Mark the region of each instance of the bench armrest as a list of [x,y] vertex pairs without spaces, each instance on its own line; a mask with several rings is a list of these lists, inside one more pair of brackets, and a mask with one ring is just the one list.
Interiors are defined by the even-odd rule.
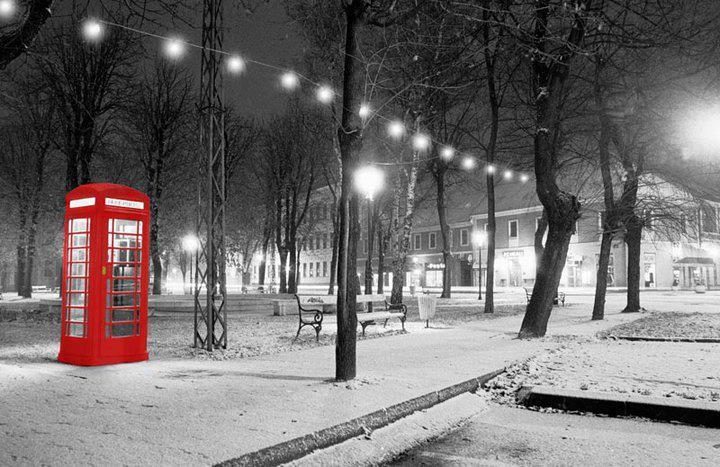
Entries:
[[402,303],[392,304],[385,300],[385,308],[387,311],[394,310],[398,310],[402,312],[406,317],[407,314],[407,307],[406,305]]
[[296,293],[295,296],[298,306],[299,314],[298,312],[300,321],[304,321],[302,317],[303,313],[310,314],[314,314],[313,321],[316,323],[322,323],[324,316],[322,309],[304,308],[299,297]]

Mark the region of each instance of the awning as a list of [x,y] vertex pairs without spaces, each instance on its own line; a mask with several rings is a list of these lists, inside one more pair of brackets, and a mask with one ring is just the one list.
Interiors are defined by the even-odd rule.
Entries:
[[678,264],[687,264],[714,265],[714,262],[712,258],[702,257],[685,257],[675,262]]

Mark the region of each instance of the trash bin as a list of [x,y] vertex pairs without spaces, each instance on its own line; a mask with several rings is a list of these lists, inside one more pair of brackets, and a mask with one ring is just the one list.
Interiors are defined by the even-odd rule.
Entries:
[[433,295],[427,294],[422,295],[418,296],[418,305],[420,317],[421,319],[426,321],[426,327],[429,327],[429,320],[433,318],[435,314],[436,310],[437,302],[437,297]]

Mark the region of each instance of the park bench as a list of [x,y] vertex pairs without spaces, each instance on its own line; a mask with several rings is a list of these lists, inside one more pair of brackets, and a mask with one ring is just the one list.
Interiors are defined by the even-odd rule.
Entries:
[[[565,305],[566,294],[563,292],[558,292],[555,297],[552,304],[557,305],[562,304],[563,308]],[[529,303],[532,295],[532,291],[527,288],[523,287],[524,291],[525,291],[527,303]]]
[[[407,313],[407,307],[403,304],[390,304],[383,294],[357,295],[356,304],[363,307],[363,311],[357,310],[357,321],[362,327],[362,333],[364,337],[366,327],[380,321],[384,321],[384,328],[389,319],[395,318],[400,319],[403,331]],[[301,329],[306,326],[312,327],[316,333],[316,340],[318,341],[326,308],[335,307],[337,299],[335,295],[299,296],[296,293],[295,298],[297,302],[299,325],[295,338],[299,337]],[[382,302],[385,310],[380,311],[364,312],[365,305]]]
[[384,303],[384,310],[380,311],[357,312],[357,321],[362,327],[362,335],[365,335],[366,326],[376,324],[376,321],[384,321],[384,328],[387,324],[388,320],[394,318],[400,319],[403,331],[405,330],[404,326],[407,316],[407,309],[406,305],[401,303],[395,304],[389,303],[383,294],[368,294],[357,296],[356,301],[359,304],[370,304],[380,302]]

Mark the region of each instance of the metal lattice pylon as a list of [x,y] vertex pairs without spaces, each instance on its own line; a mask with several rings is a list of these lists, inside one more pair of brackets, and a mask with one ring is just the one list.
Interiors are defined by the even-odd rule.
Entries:
[[[201,73],[201,101],[199,105],[200,123],[200,154],[198,158],[198,175],[197,236],[201,243],[196,258],[194,302],[194,346],[211,351],[216,348],[227,348],[227,342],[225,253],[225,210],[226,196],[225,173],[224,110],[222,99],[222,55],[218,52],[222,47],[222,0],[204,0],[203,14]],[[201,295],[205,290],[205,298]]]

